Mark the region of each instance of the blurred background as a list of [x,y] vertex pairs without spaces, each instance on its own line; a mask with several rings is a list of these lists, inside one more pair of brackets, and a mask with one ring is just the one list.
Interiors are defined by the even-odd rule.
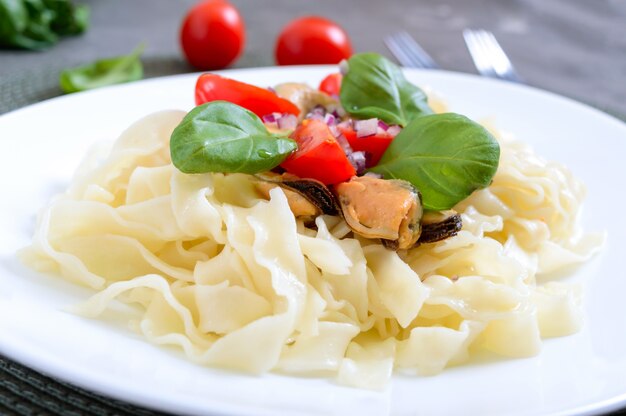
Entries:
[[[319,0],[312,2],[281,0],[259,2],[251,0],[231,0],[245,21],[246,37],[243,53],[231,67],[275,66],[274,48],[279,32],[288,22],[297,17],[310,14],[323,16],[331,19],[344,28],[351,40],[355,52],[374,51],[391,57],[383,42],[383,37],[395,31],[405,30],[413,36],[444,70],[477,73],[463,41],[462,32],[465,28],[485,28],[493,32],[526,83],[571,97],[620,115],[626,112],[626,0],[403,0],[383,1],[369,0],[351,1]],[[146,78],[198,70],[185,61],[180,45],[179,33],[183,18],[196,1],[190,0],[82,0],[90,9],[90,23],[86,31],[80,35],[62,38],[59,43],[44,51],[0,50],[0,113],[61,94],[57,79],[61,70],[105,57],[127,54],[142,41],[146,46],[142,59]]]

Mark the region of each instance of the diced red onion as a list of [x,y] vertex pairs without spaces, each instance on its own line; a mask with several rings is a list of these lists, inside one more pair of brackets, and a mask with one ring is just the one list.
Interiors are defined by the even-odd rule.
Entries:
[[274,112],[273,113],[267,114],[262,117],[263,122],[266,123],[275,123],[282,117],[288,113],[282,114],[284,113]]
[[311,113],[316,114],[324,115],[326,113],[326,109],[322,106],[320,105],[316,105],[311,111]]
[[306,117],[308,119],[315,120],[324,121],[324,116],[320,114],[311,112],[312,113],[308,113]]
[[336,123],[336,118],[331,113],[327,113],[324,117],[324,121],[327,125],[332,126],[334,126]]
[[378,120],[378,127],[385,131],[387,131],[389,127],[384,121],[380,120]]
[[349,119],[348,120],[340,122],[337,126],[338,128],[343,129],[351,129],[353,125],[352,121],[353,120]]
[[393,137],[394,137],[403,129],[398,125],[392,125],[387,129],[387,133]]
[[377,134],[378,123],[378,119],[373,118],[366,120],[359,120],[355,121],[354,126],[356,133],[357,138],[362,138],[371,136]]
[[329,129],[335,138],[337,138],[341,133],[337,127],[336,125],[328,125]]
[[353,152],[353,150],[350,145],[348,141],[343,134],[338,134],[335,138],[342,148],[345,154],[349,157]]
[[366,167],[366,157],[365,152],[362,151],[353,152],[347,156],[349,160],[354,167],[358,176],[362,175],[365,171]]
[[280,129],[295,129],[297,125],[298,121],[296,116],[292,114],[286,114],[281,117],[277,119],[277,127]]
[[276,122],[276,118],[275,118],[274,114],[267,114],[263,116],[262,119],[264,123],[272,123]]
[[272,87],[267,87],[267,90],[275,94],[276,94],[276,90]]

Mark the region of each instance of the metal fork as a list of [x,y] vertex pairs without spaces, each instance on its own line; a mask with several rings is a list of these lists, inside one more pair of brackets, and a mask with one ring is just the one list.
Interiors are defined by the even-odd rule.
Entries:
[[463,32],[464,39],[470,54],[479,73],[484,76],[520,83],[524,82],[514,69],[512,64],[495,37],[492,32],[482,29],[475,30],[465,29]]
[[390,51],[403,66],[407,67],[431,69],[438,69],[439,67],[431,57],[406,31],[401,31],[385,37],[384,42]]

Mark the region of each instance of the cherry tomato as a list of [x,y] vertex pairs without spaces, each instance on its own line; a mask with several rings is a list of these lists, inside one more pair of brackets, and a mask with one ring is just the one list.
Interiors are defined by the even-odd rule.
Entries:
[[341,73],[332,73],[325,77],[321,82],[318,89],[323,92],[327,93],[328,95],[335,96],[339,96],[341,86],[342,78]]
[[277,96],[277,95],[269,90],[214,74],[203,74],[197,80],[195,92],[195,100],[197,105],[212,101],[222,100],[231,102],[247,109],[260,117],[276,112],[281,113],[289,113],[297,116],[300,112],[299,108],[290,101]]
[[310,16],[296,19],[284,27],[278,38],[275,50],[276,61],[280,65],[319,64],[335,64],[350,57],[352,53],[351,43],[345,31],[335,23],[322,17]]
[[180,33],[180,39],[183,51],[189,63],[202,70],[219,69],[230,65],[241,53],[245,40],[245,32],[244,23],[237,9],[225,0],[207,0],[199,3],[190,10],[183,21]]
[[393,140],[394,137],[385,132],[367,137],[358,138],[354,129],[339,127],[339,129],[349,143],[353,151],[364,151],[368,154],[367,167],[375,166],[379,161],[386,150]]
[[328,127],[322,120],[305,119],[296,129],[290,137],[298,143],[298,149],[281,164],[284,169],[302,178],[311,178],[316,179],[326,184],[336,184],[348,180],[357,173]]

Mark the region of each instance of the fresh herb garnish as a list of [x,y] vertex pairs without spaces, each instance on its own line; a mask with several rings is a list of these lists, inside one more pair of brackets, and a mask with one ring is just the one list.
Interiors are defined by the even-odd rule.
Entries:
[[373,53],[360,53],[352,56],[348,61],[348,69],[343,78],[340,93],[341,104],[346,111],[354,117],[363,119],[372,118],[379,118],[388,123],[406,126],[414,117],[434,113],[428,105],[426,94],[416,86],[406,80],[400,68],[379,54]]
[[486,187],[490,184],[498,166],[500,151],[498,143],[486,129],[477,123],[459,114],[447,113],[422,116],[414,119],[396,136],[384,154],[378,165],[369,170],[383,174],[385,178],[393,178],[407,180],[419,189],[422,195],[425,210],[442,210],[449,209],[478,189]]
[[75,5],[71,0],[0,0],[0,46],[5,47],[35,50],[46,49],[57,43],[60,37],[79,34],[85,31],[88,25],[89,15],[89,9],[83,5]]
[[131,54],[107,59],[99,60],[92,63],[74,68],[63,70],[60,76],[60,85],[64,92],[69,93],[87,90],[105,86],[128,82],[138,80],[143,77],[143,66],[139,57],[143,51],[143,46],[138,46]]
[[190,111],[173,131],[170,141],[170,151],[173,165],[185,173],[221,172],[253,174],[270,170],[279,164],[298,147],[292,139],[270,134],[260,118],[253,113],[237,105],[224,101],[214,101],[199,106]]

